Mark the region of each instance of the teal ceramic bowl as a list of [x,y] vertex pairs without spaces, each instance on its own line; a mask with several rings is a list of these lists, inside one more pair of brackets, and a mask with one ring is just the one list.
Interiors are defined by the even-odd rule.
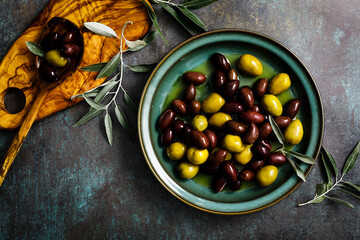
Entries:
[[[296,189],[302,183],[288,163],[279,169],[279,174],[275,182],[267,187],[260,187],[254,183],[246,184],[239,190],[234,192],[226,189],[219,193],[214,193],[209,189],[210,177],[198,176],[191,180],[181,180],[176,170],[176,162],[169,160],[164,153],[164,149],[159,142],[160,133],[157,127],[159,117],[173,99],[179,98],[185,86],[181,80],[181,76],[185,71],[194,70],[202,72],[210,76],[213,70],[209,63],[209,58],[214,52],[219,52],[227,56],[231,61],[234,68],[236,59],[246,52],[257,57],[264,64],[264,73],[261,77],[272,78],[276,73],[283,72],[288,73],[292,81],[291,89],[279,97],[283,103],[292,98],[298,98],[302,101],[301,109],[297,116],[302,121],[304,129],[304,136],[300,144],[296,145],[294,150],[316,158],[320,150],[323,133],[323,111],[321,99],[316,85],[309,71],[294,53],[280,43],[266,36],[257,33],[241,30],[219,30],[209,32],[193,37],[178,45],[163,58],[152,73],[147,82],[141,99],[138,117],[138,127],[141,146],[146,160],[153,174],[168,191],[182,201],[194,207],[208,212],[222,214],[242,214],[257,211],[273,205],[283,199]],[[201,101],[204,96],[210,92],[210,83],[206,83],[198,88],[197,99]],[[240,75],[241,85],[252,85],[257,78],[247,78]],[[312,167],[306,164],[301,164],[300,167],[308,174]]]

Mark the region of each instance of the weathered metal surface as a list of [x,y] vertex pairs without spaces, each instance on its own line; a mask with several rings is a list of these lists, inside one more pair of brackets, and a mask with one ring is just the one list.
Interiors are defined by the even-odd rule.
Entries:
[[[192,208],[176,199],[161,186],[151,173],[141,153],[139,145],[130,142],[122,129],[115,123],[115,139],[112,148],[106,143],[102,118],[97,118],[82,126],[75,128],[70,127],[89,109],[85,102],[36,123],[31,130],[0,191],[0,239],[128,239],[236,239],[355,239],[360,237],[360,204],[354,199],[348,199],[357,204],[354,210],[328,202],[299,208],[295,205],[313,197],[315,185],[321,180],[321,172],[318,165],[314,167],[304,184],[283,201],[261,212],[243,216],[220,216],[208,214]],[[220,1],[196,12],[210,29],[227,28],[243,28],[264,33],[282,42],[295,52],[306,64],[317,82],[323,99],[325,118],[324,146],[333,154],[340,167],[360,136],[360,80],[360,2],[356,0],[337,1],[331,0],[287,1],[267,0],[239,1],[235,0]],[[0,56],[4,55],[11,45],[46,3],[46,0],[16,0],[0,2],[0,33],[1,37]],[[148,47],[137,53],[126,54],[125,61],[130,64],[157,62],[174,46],[189,37],[185,32],[160,9],[156,7],[163,32],[171,44],[167,47],[159,38]],[[148,75],[126,72],[125,85],[139,98]],[[15,132],[0,131],[0,154],[4,154],[11,142]],[[360,184],[360,162],[347,177]],[[126,107],[133,123],[136,119],[136,114]]]

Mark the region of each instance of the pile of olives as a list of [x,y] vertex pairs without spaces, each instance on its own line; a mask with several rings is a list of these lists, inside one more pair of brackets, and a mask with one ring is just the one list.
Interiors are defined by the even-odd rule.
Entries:
[[158,126],[161,132],[160,139],[162,146],[166,147],[166,154],[172,160],[181,162],[177,165],[179,176],[185,179],[190,179],[194,177],[200,172],[212,175],[212,191],[221,192],[227,184],[231,190],[239,190],[243,182],[255,181],[262,186],[268,186],[276,180],[278,173],[278,166],[288,163],[285,155],[272,149],[271,141],[277,140],[269,120],[270,114],[283,132],[286,144],[294,145],[299,143],[303,136],[303,128],[300,120],[295,118],[300,108],[300,100],[296,99],[290,100],[283,107],[277,96],[291,87],[291,81],[289,75],[285,73],[279,73],[270,80],[260,77],[263,73],[263,67],[261,63],[256,57],[249,54],[242,55],[236,63],[237,69],[245,76],[260,76],[252,86],[240,86],[239,75],[226,57],[219,53],[214,53],[210,59],[214,71],[211,78],[212,92],[201,101],[196,100],[196,87],[207,82],[207,76],[201,73],[192,71],[183,74],[182,79],[187,85],[181,98],[174,100],[169,108],[159,117]]
[[74,30],[70,30],[61,34],[58,32],[51,32],[46,34],[43,38],[40,44],[46,52],[44,58],[39,61],[38,66],[39,71],[40,75],[45,81],[50,82],[55,82],[60,80],[62,76],[67,74],[68,71],[71,71],[71,68],[78,63],[80,54],[81,55],[83,46],[82,45],[82,39],[79,32]]

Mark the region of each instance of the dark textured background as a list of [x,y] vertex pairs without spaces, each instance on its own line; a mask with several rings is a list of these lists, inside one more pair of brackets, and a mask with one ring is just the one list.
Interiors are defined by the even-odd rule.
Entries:
[[[108,146],[104,133],[103,118],[99,117],[84,125],[76,128],[70,128],[88,109],[87,103],[81,103],[74,107],[56,114],[34,125],[0,189],[0,239],[158,239],[185,239],[196,238],[219,239],[250,239],[254,238],[279,239],[360,239],[360,205],[358,200],[350,199],[355,205],[354,210],[325,201],[320,204],[298,208],[296,204],[313,197],[315,185],[322,179],[318,164],[313,168],[306,183],[301,185],[294,193],[276,205],[257,213],[241,216],[222,216],[205,213],[190,207],[175,198],[162,187],[149,170],[139,146],[130,142],[122,129],[116,123],[114,131],[115,140],[112,147]],[[243,28],[263,33],[277,39],[295,52],[305,63],[314,77],[322,95],[325,117],[325,130],[323,143],[334,156],[340,166],[360,137],[360,92],[360,1],[356,0],[221,0],[201,10],[196,10],[196,14],[205,22],[209,29],[228,28]],[[0,1],[0,57],[4,56],[12,44],[45,5],[47,0]],[[173,47],[190,36],[156,6],[162,30],[171,44],[167,47],[159,38],[148,47],[135,54],[126,54],[125,61],[130,64],[157,62]],[[139,98],[148,75],[126,72],[125,85]],[[16,131],[0,131],[0,153],[2,158],[15,135]],[[360,184],[360,162],[347,177]],[[136,116],[133,112],[131,119],[135,128]],[[131,109],[125,109],[131,116]]]

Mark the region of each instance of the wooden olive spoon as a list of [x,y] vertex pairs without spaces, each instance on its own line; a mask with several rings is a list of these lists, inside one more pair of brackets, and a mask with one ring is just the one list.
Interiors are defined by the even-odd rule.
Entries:
[[[39,82],[40,90],[20,128],[4,158],[4,162],[0,171],[0,188],[8,171],[23,143],[38,113],[41,106],[49,92],[51,90],[57,86],[73,73],[77,68],[79,66],[82,59],[84,44],[82,36],[79,28],[75,24],[68,20],[63,18],[55,17],[50,20],[46,26],[41,37],[39,42],[42,42],[43,38],[49,33],[56,32],[60,34],[71,31],[77,34],[78,38],[76,42],[81,48],[81,52],[75,57],[70,59],[67,64],[62,71],[60,69],[59,73],[58,78],[56,82],[47,82],[44,78],[40,76],[39,71],[36,72],[37,78]],[[36,57],[36,66],[38,70],[39,70],[42,60],[38,57]],[[62,41],[61,39],[58,41]]]

